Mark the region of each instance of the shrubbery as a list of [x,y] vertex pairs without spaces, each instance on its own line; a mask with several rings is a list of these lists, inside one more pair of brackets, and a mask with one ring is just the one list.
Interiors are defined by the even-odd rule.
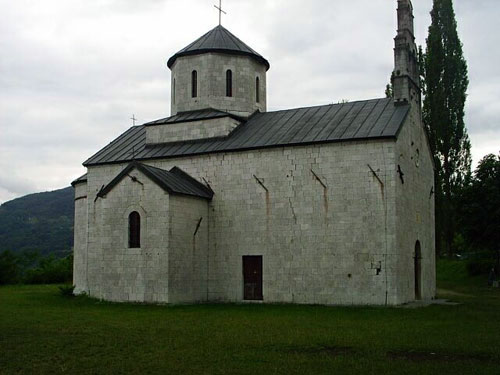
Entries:
[[17,255],[9,251],[5,251],[0,254],[0,285],[21,283],[30,284],[39,284],[62,283],[72,282],[73,270],[73,254],[63,258],[57,258],[52,255],[43,257],[36,253],[25,253]]
[[490,260],[469,260],[466,267],[467,271],[470,276],[487,275],[489,274],[491,270],[494,266],[494,262]]

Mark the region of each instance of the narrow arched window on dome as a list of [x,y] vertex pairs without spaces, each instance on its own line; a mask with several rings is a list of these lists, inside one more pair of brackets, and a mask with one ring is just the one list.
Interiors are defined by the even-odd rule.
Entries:
[[256,102],[259,103],[260,101],[260,81],[259,77],[256,77]]
[[140,242],[141,220],[140,215],[138,212],[134,211],[133,212],[129,214],[129,248],[140,248]]
[[198,96],[197,77],[197,72],[198,71],[194,70],[192,72],[192,97],[195,98]]
[[232,97],[232,72],[231,70],[227,70],[226,73],[226,96],[228,97]]
[[173,82],[172,93],[173,99],[173,103],[176,104],[176,80],[174,77]]

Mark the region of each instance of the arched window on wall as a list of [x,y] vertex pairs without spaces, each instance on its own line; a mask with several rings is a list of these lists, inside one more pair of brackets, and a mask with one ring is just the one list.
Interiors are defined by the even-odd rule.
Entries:
[[172,95],[173,102],[175,105],[176,101],[176,80],[175,77],[173,80]]
[[197,80],[198,82],[197,76],[197,72],[198,71],[194,70],[192,72],[192,97],[194,98],[198,96],[198,89]]
[[134,211],[129,214],[129,248],[140,248],[140,244],[141,220],[140,215],[138,212]]
[[259,77],[256,77],[256,83],[255,87],[256,93],[256,102],[259,103],[260,101],[260,81]]
[[226,73],[226,96],[228,97],[232,97],[232,72],[231,70],[227,70]]

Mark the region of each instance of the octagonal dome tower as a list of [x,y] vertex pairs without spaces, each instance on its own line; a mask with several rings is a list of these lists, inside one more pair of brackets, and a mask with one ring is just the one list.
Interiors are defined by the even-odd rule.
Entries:
[[219,25],[177,53],[168,60],[168,66],[171,70],[171,116],[181,112],[211,108],[232,113],[236,115],[246,117],[257,111],[266,112],[266,73],[270,66],[267,60],[222,26]]

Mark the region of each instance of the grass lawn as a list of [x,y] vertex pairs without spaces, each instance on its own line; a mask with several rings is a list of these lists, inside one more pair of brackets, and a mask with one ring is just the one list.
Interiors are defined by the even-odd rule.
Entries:
[[431,306],[417,309],[399,308],[334,307],[283,305],[231,305],[157,306],[106,303],[87,298],[66,298],[59,295],[57,286],[17,286],[0,288],[0,374],[102,374],[276,374],[500,374],[500,290],[493,290],[481,285],[486,281],[466,278],[463,262],[440,261],[438,265],[440,296],[462,303],[457,306]]

